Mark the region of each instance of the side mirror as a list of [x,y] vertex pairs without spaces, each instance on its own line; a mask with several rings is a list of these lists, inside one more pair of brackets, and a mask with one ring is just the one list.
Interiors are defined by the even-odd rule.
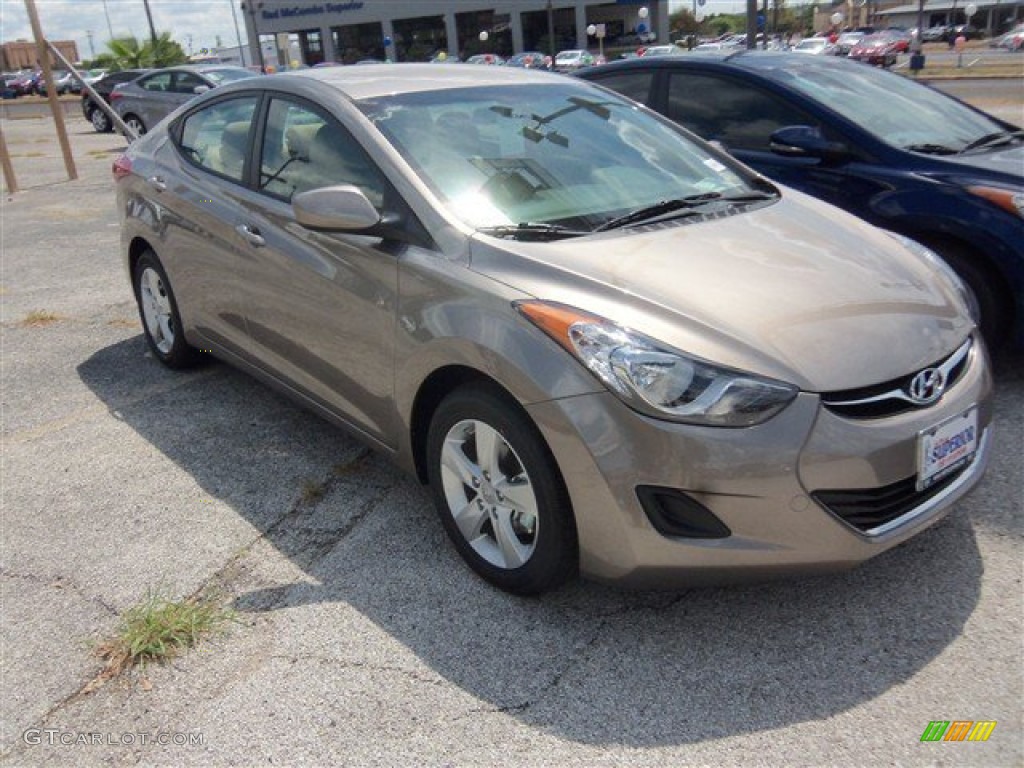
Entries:
[[818,127],[797,125],[780,128],[771,134],[769,147],[773,153],[784,156],[795,157],[808,157],[834,161],[844,159],[849,153],[848,147],[840,142],[827,141]]
[[210,90],[209,86],[201,84],[194,87],[193,92],[194,94],[199,95],[204,93]]
[[381,220],[381,216],[360,189],[352,185],[339,185],[310,190],[296,194],[292,199],[292,206],[297,222],[306,228],[324,231],[357,231],[366,230],[377,225]]

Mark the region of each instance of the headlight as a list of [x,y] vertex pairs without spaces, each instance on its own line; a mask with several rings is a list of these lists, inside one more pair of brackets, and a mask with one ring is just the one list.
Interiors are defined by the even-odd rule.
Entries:
[[539,301],[515,302],[516,309],[576,357],[608,388],[634,409],[657,418],[705,426],[744,427],[764,422],[785,408],[799,391],[791,385],[720,366],[668,348],[653,340],[603,319],[563,305]]
[[983,198],[995,204],[1010,213],[1024,219],[1024,191],[1005,188],[979,185],[966,186],[967,191],[975,195]]
[[921,258],[946,279],[957,293],[966,307],[969,315],[975,324],[980,324],[981,320],[980,308],[976,296],[972,290],[944,259],[932,250],[913,240],[897,233],[886,232],[913,253]]

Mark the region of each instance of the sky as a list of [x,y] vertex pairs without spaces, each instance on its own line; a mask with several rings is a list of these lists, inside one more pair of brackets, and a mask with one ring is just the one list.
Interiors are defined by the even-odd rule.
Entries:
[[[96,54],[104,52],[112,31],[114,36],[134,35],[141,40],[149,35],[143,0],[35,0],[45,35],[54,40],[76,40],[80,58],[91,58],[94,50]],[[224,47],[238,45],[232,17],[232,7],[234,3],[243,44],[247,38],[238,0],[148,0],[157,32],[169,31],[188,53],[200,53],[205,48],[214,48],[218,35]],[[0,40],[5,42],[32,37],[24,0],[0,0]],[[708,0],[703,8],[706,14],[741,11],[744,6],[742,0]],[[692,0],[670,0],[670,6],[692,7]],[[429,0],[405,0],[409,4],[428,4]],[[92,34],[92,49],[88,40],[90,30]]]

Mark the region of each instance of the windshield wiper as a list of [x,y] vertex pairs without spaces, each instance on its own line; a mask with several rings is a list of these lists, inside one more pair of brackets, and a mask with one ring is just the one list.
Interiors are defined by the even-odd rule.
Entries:
[[683,216],[697,214],[696,209],[712,203],[725,203],[730,204],[755,202],[777,198],[777,193],[753,191],[752,192],[728,195],[716,192],[712,192],[661,201],[652,205],[643,207],[605,222],[593,230],[597,232],[620,228],[645,221],[652,221],[671,214]]
[[944,145],[931,143],[916,144],[906,145],[902,148],[910,151],[924,154],[947,155],[955,155],[960,151]]
[[500,225],[480,227],[477,231],[496,237],[523,240],[551,240],[582,236],[590,233],[586,231],[577,230],[555,224],[528,222],[523,222],[518,224]]
[[1024,130],[1003,130],[985,135],[965,145],[958,153],[963,154],[975,150],[980,150],[1002,145],[1010,142],[1017,138],[1024,137]]

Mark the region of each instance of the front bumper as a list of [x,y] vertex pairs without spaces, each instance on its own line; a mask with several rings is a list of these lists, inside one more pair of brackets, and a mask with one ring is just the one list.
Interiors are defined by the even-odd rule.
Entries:
[[[609,393],[592,394],[535,404],[527,407],[557,459],[572,500],[579,535],[581,572],[592,578],[652,587],[758,579],[783,573],[840,570],[853,566],[902,542],[938,520],[983,477],[991,441],[991,378],[984,349],[979,343],[963,376],[934,405],[886,418],[858,420],[841,417],[825,409],[816,393],[801,393],[786,410],[764,424],[742,430],[696,427],[647,418],[634,412]],[[888,524],[868,534],[845,522],[813,499],[812,493],[837,489],[875,489],[915,477],[918,433],[974,406],[978,408],[979,445],[973,461],[941,489]],[[680,490],[712,512],[732,533],[727,538],[705,539],[665,536],[654,529],[636,494],[640,485]]]

